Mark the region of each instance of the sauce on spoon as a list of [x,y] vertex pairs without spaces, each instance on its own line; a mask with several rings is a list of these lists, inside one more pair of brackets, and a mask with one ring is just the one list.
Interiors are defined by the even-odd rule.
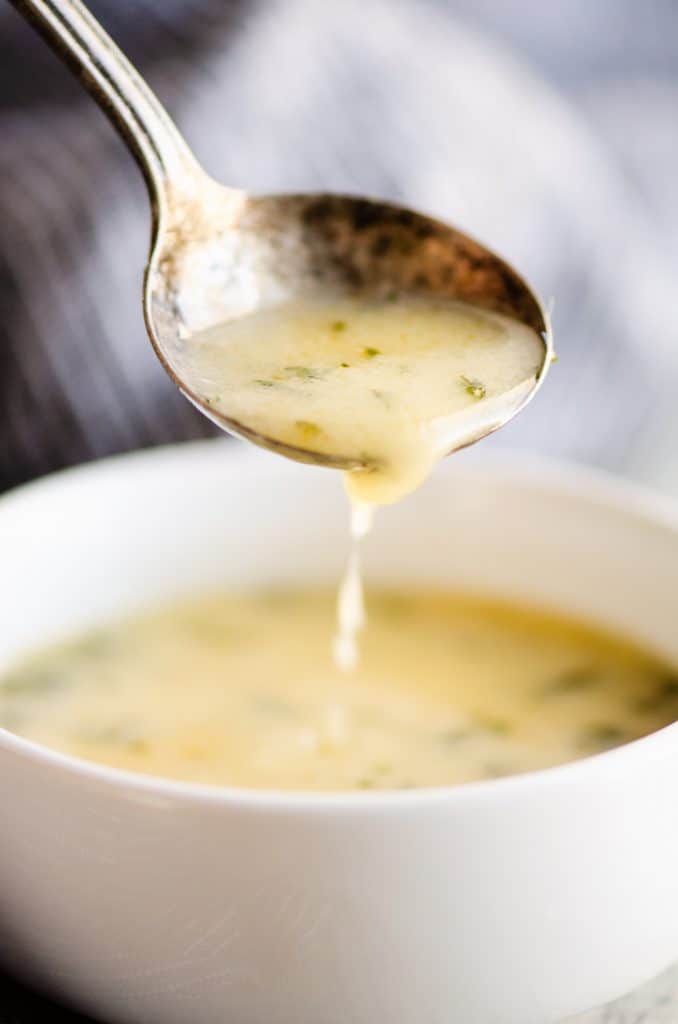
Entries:
[[217,326],[191,339],[194,369],[214,411],[225,413],[284,445],[298,446],[357,464],[345,477],[349,494],[359,502],[380,505],[397,501],[420,485],[441,457],[504,421],[503,409],[531,391],[544,363],[544,342],[537,332],[516,320],[455,301],[405,299],[377,302],[326,298],[284,304]]

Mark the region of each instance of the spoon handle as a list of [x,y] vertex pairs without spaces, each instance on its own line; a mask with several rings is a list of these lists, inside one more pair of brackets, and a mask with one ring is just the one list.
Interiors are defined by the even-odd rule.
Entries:
[[192,191],[191,183],[204,174],[167,112],[147,84],[94,17],[79,0],[9,0],[13,5],[40,33],[55,52],[65,60],[120,133],[139,164],[146,180],[156,216],[168,192]]

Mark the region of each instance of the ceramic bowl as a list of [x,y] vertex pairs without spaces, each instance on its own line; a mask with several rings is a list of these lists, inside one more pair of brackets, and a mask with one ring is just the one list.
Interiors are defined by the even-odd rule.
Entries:
[[[134,1024],[545,1024],[621,994],[659,971],[678,956],[678,725],[621,748],[552,770],[451,788],[396,793],[296,794],[202,787],[129,774],[73,759],[0,731],[0,951],[8,966],[101,1020]],[[277,584],[336,584],[347,547],[347,511],[337,473],[300,466],[220,440],[122,457],[54,476],[16,491],[0,500],[0,668],[22,650],[196,590]],[[574,613],[635,638],[677,663],[678,514],[672,506],[590,472],[519,459],[494,461],[468,454],[449,459],[417,495],[381,513],[365,557],[367,581],[449,585]]]

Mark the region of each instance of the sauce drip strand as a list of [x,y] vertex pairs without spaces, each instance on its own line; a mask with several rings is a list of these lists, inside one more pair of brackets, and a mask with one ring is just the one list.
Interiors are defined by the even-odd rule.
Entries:
[[520,407],[542,370],[545,350],[542,338],[530,328],[511,318],[454,301],[390,297],[379,301],[326,298],[278,305],[206,331],[193,340],[194,367],[214,412],[240,422],[292,453],[301,450],[350,467],[343,476],[353,505],[351,550],[338,601],[338,630],[333,649],[336,665],[349,672],[358,661],[357,637],[365,619],[360,572],[359,543],[372,521],[369,508],[398,501],[421,484],[442,456],[465,445],[502,423],[510,411]]
[[359,633],[366,623],[366,617],[360,560],[360,550],[361,542],[371,528],[374,514],[374,507],[352,499],[351,504],[351,547],[345,571],[340,585],[337,604],[337,631],[334,638],[333,651],[334,662],[338,668],[346,672],[354,670],[359,660],[358,641]]

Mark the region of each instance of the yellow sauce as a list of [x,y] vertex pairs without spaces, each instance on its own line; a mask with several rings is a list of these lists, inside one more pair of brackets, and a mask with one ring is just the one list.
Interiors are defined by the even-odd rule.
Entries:
[[671,667],[617,639],[560,618],[434,591],[378,593],[370,598],[370,628],[365,632],[361,664],[348,675],[334,667],[328,652],[334,624],[332,594],[309,592],[214,597],[159,611],[30,657],[0,679],[0,724],[21,735],[61,751],[125,769],[182,780],[256,788],[324,791],[442,786],[542,768],[606,749],[659,728],[678,718],[678,677]]
[[345,476],[350,496],[363,503],[389,504],[415,489],[427,476],[438,459],[504,419],[506,405],[517,407],[532,387],[544,364],[544,342],[533,330],[512,319],[456,302],[401,300],[377,302],[320,299],[274,307],[207,331],[193,340],[195,371],[213,409],[282,444],[365,464]]

